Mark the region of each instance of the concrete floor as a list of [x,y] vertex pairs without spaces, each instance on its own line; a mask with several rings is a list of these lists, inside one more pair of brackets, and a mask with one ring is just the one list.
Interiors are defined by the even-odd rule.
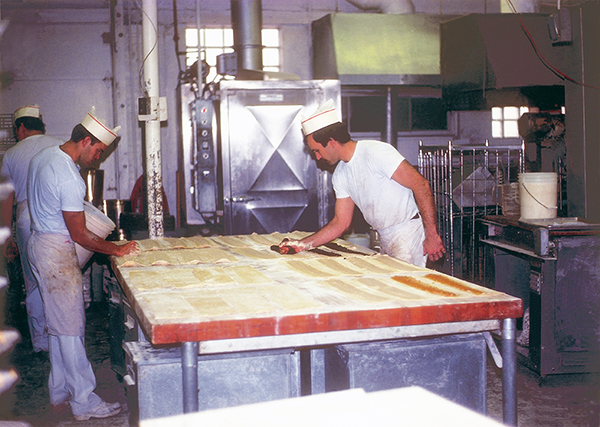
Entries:
[[[2,420],[28,423],[32,426],[136,426],[127,404],[127,398],[124,385],[110,367],[108,331],[108,309],[105,303],[94,303],[87,311],[86,348],[97,377],[98,385],[96,392],[107,401],[119,401],[125,409],[117,416],[102,420],[94,419],[82,422],[75,421],[70,413],[54,414],[48,400],[47,381],[50,367],[48,359],[33,356],[24,318],[24,311],[7,314],[6,324],[20,330],[22,339],[9,355],[4,356],[2,367],[11,365],[19,372],[20,380],[14,388],[0,396],[0,425],[4,426]],[[546,377],[542,383],[539,376],[523,366],[518,365],[518,425],[524,427],[596,427],[600,426],[600,374],[557,375]],[[502,420],[502,400],[501,371],[494,366],[492,359],[488,357],[488,415],[497,420]]]

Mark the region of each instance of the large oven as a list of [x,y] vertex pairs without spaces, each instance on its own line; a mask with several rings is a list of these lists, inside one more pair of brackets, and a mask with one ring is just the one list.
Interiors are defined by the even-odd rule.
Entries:
[[210,96],[195,97],[193,91],[183,90],[183,162],[186,209],[186,221],[188,225],[201,224],[217,225],[224,234],[239,234],[285,232],[296,230],[315,231],[326,224],[333,215],[334,198],[329,173],[318,168],[304,142],[300,125],[301,117],[310,115],[319,105],[331,98],[340,106],[340,86],[338,80],[223,80]]
[[525,307],[529,309],[529,319],[524,319],[524,332],[529,329],[529,340],[516,340],[519,359],[542,376],[565,373],[600,372],[600,258],[600,224],[574,217],[568,218],[540,219],[520,221],[506,216],[487,216],[478,221],[479,237],[482,253],[482,277],[485,285],[523,299]]

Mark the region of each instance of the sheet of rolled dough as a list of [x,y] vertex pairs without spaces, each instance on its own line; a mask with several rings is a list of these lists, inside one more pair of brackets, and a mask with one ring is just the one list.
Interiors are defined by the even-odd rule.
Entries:
[[150,320],[154,319],[156,320],[165,319],[184,318],[192,316],[196,313],[196,309],[186,301],[184,297],[178,293],[168,290],[165,291],[140,294],[137,298],[140,305],[145,305],[144,312]]
[[194,308],[197,315],[200,316],[219,316],[235,314],[236,312],[234,307],[226,302],[216,291],[212,290],[193,291],[193,290],[183,294],[186,301]]
[[118,266],[127,267],[133,267],[165,265],[175,265],[179,264],[179,260],[169,251],[146,251],[136,255],[126,256],[115,259]]
[[245,240],[240,236],[214,236],[210,238],[214,242],[222,246],[230,248],[230,247],[235,248],[247,247],[249,242]]
[[242,316],[246,313],[258,313],[273,312],[277,311],[277,306],[271,303],[256,289],[252,287],[236,287],[234,288],[225,288],[219,291],[221,298],[234,307],[236,313]]
[[399,288],[393,284],[386,283],[387,280],[394,282],[390,279],[385,278],[385,279],[363,277],[356,280],[371,289],[376,290],[395,299],[410,300],[418,300],[427,298],[427,294],[420,293],[410,288]]
[[372,292],[369,288],[351,279],[329,279],[322,282],[325,285],[338,293],[340,292],[350,299],[369,302],[382,302],[390,300],[388,296],[381,295],[376,292]]
[[274,281],[260,272],[252,266],[243,265],[241,266],[230,266],[224,267],[223,271],[238,283],[242,285],[251,284],[255,284],[270,283]]
[[219,248],[213,247],[206,247],[208,248],[190,249],[184,249],[174,252],[174,254],[178,259],[180,264],[207,264],[238,261],[234,255]]
[[268,300],[280,306],[287,311],[295,311],[321,307],[325,304],[317,300],[306,295],[290,285],[282,284],[267,284],[257,288],[259,292],[263,294]]
[[316,260],[316,262],[340,274],[347,275],[360,275],[364,272],[343,258],[323,258]]
[[212,267],[205,266],[192,269],[192,273],[202,284],[209,285],[218,285],[233,284],[235,283],[234,279],[227,275],[221,267]]
[[132,270],[134,269],[128,271],[127,284],[131,287],[141,291],[161,289],[166,286],[163,279],[159,272],[155,271],[151,271],[146,269],[142,270]]
[[244,257],[251,259],[272,259],[279,258],[279,255],[267,248],[263,249],[251,248],[232,248],[231,251]]
[[369,258],[369,260],[378,265],[384,266],[384,268],[387,267],[393,270],[414,271],[426,271],[426,269],[395,258],[391,257],[387,255],[377,255]]
[[335,273],[319,267],[316,263],[312,262],[308,262],[300,260],[290,260],[286,262],[288,266],[306,276],[313,277],[330,277],[335,276]]

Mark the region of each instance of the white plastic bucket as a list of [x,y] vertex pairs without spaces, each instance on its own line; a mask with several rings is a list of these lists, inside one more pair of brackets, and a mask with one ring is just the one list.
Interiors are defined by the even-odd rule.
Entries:
[[557,217],[557,174],[552,172],[538,172],[534,173],[523,173],[519,175],[519,187],[521,220],[526,219],[544,219]]
[[[95,207],[88,201],[84,201],[84,210],[86,221],[86,227],[95,234],[104,239],[109,235],[116,226],[112,220],[101,211]],[[82,269],[94,253],[77,244],[75,245],[79,263]]]

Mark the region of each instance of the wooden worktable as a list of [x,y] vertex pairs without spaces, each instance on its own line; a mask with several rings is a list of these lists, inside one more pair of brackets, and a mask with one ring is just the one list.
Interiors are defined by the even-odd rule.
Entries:
[[[338,250],[320,246],[321,253],[305,252],[293,255],[281,255],[269,249],[287,236],[297,238],[306,234],[297,232],[284,235],[277,233],[262,235],[180,238],[139,241],[144,251],[139,255],[111,259],[112,268],[152,344],[175,344],[196,343],[192,350],[198,353],[197,342],[233,342],[271,337],[306,337],[323,336],[324,342],[349,341],[353,339],[327,337],[328,333],[342,333],[363,332],[355,340],[365,340],[364,331],[389,331],[394,337],[407,328],[430,326],[428,334],[445,333],[443,325],[471,325],[480,322],[482,330],[499,329],[502,321],[521,317],[523,309],[520,299],[466,282],[434,271],[419,267],[337,240]],[[289,341],[299,347],[306,345],[304,340]],[[358,250],[361,254],[347,253],[344,249]],[[311,338],[313,344],[321,343]]]

